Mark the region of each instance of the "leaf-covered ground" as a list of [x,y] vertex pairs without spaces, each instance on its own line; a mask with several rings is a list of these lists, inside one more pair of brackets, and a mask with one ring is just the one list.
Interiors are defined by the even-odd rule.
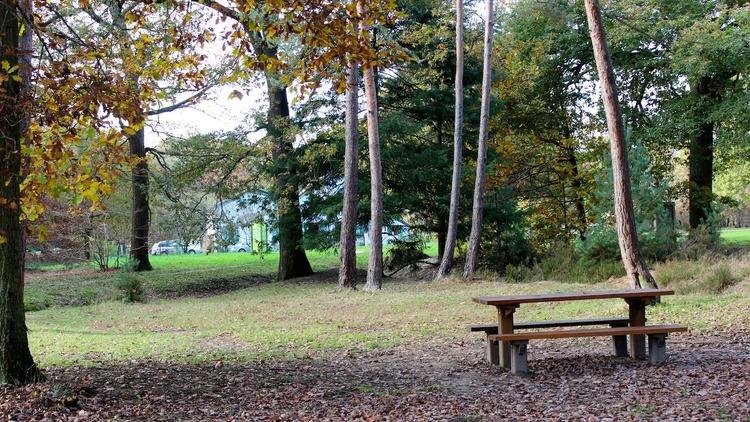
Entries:
[[575,339],[532,342],[529,352],[532,376],[524,379],[485,365],[481,337],[452,342],[441,339],[358,353],[334,351],[300,359],[234,363],[218,361],[201,365],[140,360],[121,364],[49,369],[47,383],[23,388],[0,390],[0,413],[10,420],[461,420],[529,420],[554,419],[609,420],[645,419],[662,420],[711,419],[750,420],[750,331],[738,328],[729,331],[671,336],[668,343],[669,361],[661,366],[610,357],[608,339]]

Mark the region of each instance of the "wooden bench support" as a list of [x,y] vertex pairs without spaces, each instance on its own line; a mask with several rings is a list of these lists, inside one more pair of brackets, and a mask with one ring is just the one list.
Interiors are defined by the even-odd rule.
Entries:
[[519,340],[510,342],[511,348],[511,373],[515,375],[521,375],[528,374],[527,351],[528,340]]
[[663,363],[666,359],[666,337],[668,333],[683,332],[688,328],[676,324],[664,325],[606,328],[562,330],[539,332],[533,332],[491,335],[487,341],[505,341],[511,344],[511,374],[522,375],[528,374],[527,350],[528,340],[535,339],[574,338],[583,337],[612,336],[615,343],[615,351],[616,355],[623,353],[626,342],[623,338],[628,335],[634,336],[639,335],[648,337],[649,363],[654,364]]

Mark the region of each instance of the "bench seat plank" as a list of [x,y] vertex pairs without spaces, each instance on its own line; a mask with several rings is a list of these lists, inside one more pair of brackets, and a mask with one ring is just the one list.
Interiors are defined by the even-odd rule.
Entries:
[[577,337],[614,336],[629,335],[641,335],[670,333],[687,331],[687,327],[682,326],[678,324],[669,324],[665,325],[655,325],[649,326],[602,328],[565,330],[546,331],[503,334],[492,335],[487,338],[491,341],[517,341],[539,339],[572,338]]
[[[600,318],[569,320],[545,321],[514,322],[514,329],[538,329],[543,328],[568,327],[598,325],[626,325],[630,322],[628,317],[614,317],[610,318]],[[491,334],[498,334],[498,325],[494,323],[492,324],[478,324],[470,326],[470,331],[475,332],[487,332]]]

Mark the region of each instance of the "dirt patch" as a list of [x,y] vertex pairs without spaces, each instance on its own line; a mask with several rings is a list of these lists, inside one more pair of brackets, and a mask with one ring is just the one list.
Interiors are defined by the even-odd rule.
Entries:
[[[542,420],[547,419],[622,420],[750,419],[747,392],[750,388],[750,330],[734,330],[705,337],[686,334],[670,336],[668,363],[658,366],[610,356],[608,339],[541,341],[529,345],[531,377],[520,378],[484,364],[483,339],[448,342],[438,340],[361,353],[343,351],[322,353],[308,358],[241,363],[216,362],[205,366],[146,361],[89,368],[48,369],[49,382],[19,389],[0,390],[0,413],[14,420],[216,420]],[[219,346],[235,345],[232,339],[221,339]]]
[[249,345],[245,342],[237,338],[233,335],[229,333],[225,333],[218,336],[205,339],[198,342],[202,350],[217,351],[224,353],[239,352],[245,351],[249,349]]
[[256,286],[274,281],[271,276],[255,275],[219,278],[211,278],[198,280],[190,283],[175,283],[175,290],[167,291],[150,292],[149,296],[171,299],[185,297],[208,297],[215,296],[247,288]]

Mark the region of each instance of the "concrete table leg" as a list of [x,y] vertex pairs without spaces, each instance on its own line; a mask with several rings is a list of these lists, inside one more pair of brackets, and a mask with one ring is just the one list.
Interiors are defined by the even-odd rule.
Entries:
[[528,340],[523,340],[519,341],[511,341],[511,373],[515,375],[527,375],[528,373],[527,350]]
[[500,364],[499,342],[497,341],[490,340],[489,335],[487,337],[487,344],[486,348],[487,358],[488,363],[493,366],[496,366]]
[[627,336],[622,335],[620,336],[614,336],[612,337],[614,353],[616,357],[628,357],[627,340]]
[[648,341],[649,361],[651,364],[655,364],[662,363],[666,361],[666,334],[648,334]]

